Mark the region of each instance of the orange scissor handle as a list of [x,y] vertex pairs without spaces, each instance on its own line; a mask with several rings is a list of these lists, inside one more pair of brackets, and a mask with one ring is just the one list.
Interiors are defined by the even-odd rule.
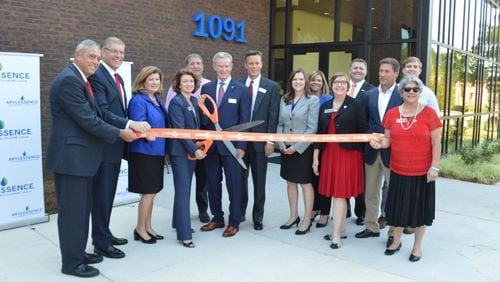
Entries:
[[[212,123],[217,124],[218,122],[218,110],[217,105],[213,99],[212,97],[207,94],[203,94],[200,97],[199,101],[198,99],[198,105],[201,110],[202,110],[203,114],[207,116],[212,122]],[[204,103],[204,100],[207,99],[212,103],[213,107],[213,113],[210,113]],[[200,99],[203,98],[205,99]]]
[[[197,148],[202,150],[205,155],[206,155],[209,149],[213,143],[213,140],[211,139],[205,139],[207,140],[199,141],[198,141],[195,143]],[[191,160],[197,160],[196,157],[194,157],[188,154],[188,159]]]

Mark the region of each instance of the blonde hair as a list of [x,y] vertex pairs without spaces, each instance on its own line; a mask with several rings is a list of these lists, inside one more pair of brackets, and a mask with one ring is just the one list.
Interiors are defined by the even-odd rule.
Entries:
[[160,68],[159,68],[155,66],[147,66],[143,68],[142,68],[138,75],[137,75],[132,88],[132,93],[135,94],[139,93],[143,93],[146,91],[144,83],[149,76],[153,74],[158,74],[160,77],[160,86],[156,94],[161,94],[159,93],[163,91],[163,83],[164,77],[163,73]]

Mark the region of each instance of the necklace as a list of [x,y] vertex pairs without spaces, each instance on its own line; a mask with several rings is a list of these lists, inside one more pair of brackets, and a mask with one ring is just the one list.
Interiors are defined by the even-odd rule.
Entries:
[[[399,118],[401,128],[406,131],[410,129],[413,125],[413,124],[417,122],[417,120],[416,118],[418,114],[420,104],[418,104],[415,112],[414,115],[411,116],[407,118],[403,119],[403,115],[402,113],[404,110],[403,105],[402,105],[399,107],[400,119]],[[406,126],[403,124],[406,123]]]

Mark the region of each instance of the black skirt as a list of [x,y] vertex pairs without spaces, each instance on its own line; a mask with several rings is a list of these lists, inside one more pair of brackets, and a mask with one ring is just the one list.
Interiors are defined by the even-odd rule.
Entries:
[[313,147],[311,144],[301,155],[297,152],[291,155],[286,154],[281,154],[281,161],[280,176],[284,179],[291,182],[296,183],[303,184],[312,183],[314,175],[312,168],[313,154]]
[[398,227],[408,227],[431,226],[435,217],[435,181],[427,183],[427,179],[426,175],[418,176],[404,176],[391,171],[386,206],[386,217],[388,225]]
[[129,184],[128,191],[133,193],[146,194],[154,194],[159,192],[163,189],[164,167],[164,163],[165,161],[163,156],[152,156],[139,153],[129,152],[128,157],[128,180]]

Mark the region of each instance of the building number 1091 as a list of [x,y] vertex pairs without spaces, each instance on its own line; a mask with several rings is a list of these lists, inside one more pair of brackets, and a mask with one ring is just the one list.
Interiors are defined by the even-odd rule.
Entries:
[[248,41],[245,37],[245,21],[241,20],[235,23],[234,19],[228,18],[222,18],[217,15],[212,15],[208,17],[205,22],[205,12],[200,12],[191,19],[197,24],[197,28],[192,34],[193,36],[204,37],[208,37],[213,39],[217,39],[221,38],[226,41],[234,41],[240,43],[247,43]]

